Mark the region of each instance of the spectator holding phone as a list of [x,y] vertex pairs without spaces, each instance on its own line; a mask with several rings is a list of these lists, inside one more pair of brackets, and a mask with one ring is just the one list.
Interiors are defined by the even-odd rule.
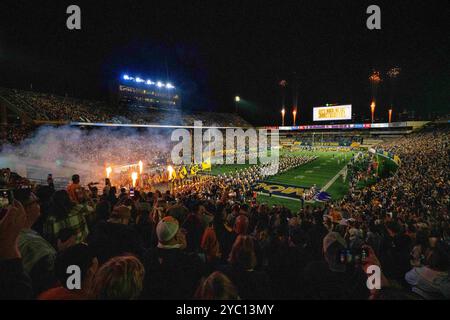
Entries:
[[336,232],[329,232],[323,240],[323,255],[324,259],[321,261],[312,262],[306,266],[304,273],[305,299],[325,299],[334,300],[332,299],[364,300],[368,299],[370,293],[366,285],[367,277],[361,268],[353,264],[354,260],[350,261],[345,258],[347,250],[347,244],[341,235]]

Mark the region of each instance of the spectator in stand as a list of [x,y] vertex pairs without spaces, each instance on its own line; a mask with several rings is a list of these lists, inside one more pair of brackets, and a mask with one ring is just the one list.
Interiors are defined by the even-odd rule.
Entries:
[[116,197],[117,189],[115,186],[112,186],[109,191],[107,195],[107,200],[109,201],[112,208],[115,207],[118,202],[118,198]]
[[230,236],[231,240],[231,244],[232,242],[234,244],[239,235],[246,235],[248,231],[249,221],[248,217],[244,215],[237,215],[235,219],[231,220],[234,221],[234,225],[233,230]]
[[101,221],[106,221],[110,218],[111,210],[111,203],[106,199],[107,198],[102,196],[96,206],[95,211],[95,222],[97,223]]
[[252,300],[271,299],[271,285],[267,274],[263,271],[255,270],[257,263],[254,240],[251,236],[239,235],[236,240],[232,248],[229,258],[229,265],[224,268],[224,274],[228,276],[233,283],[237,286],[240,297],[246,300]]
[[29,222],[27,218],[27,214],[23,206],[19,201],[15,200],[14,203],[7,208],[2,208],[2,213],[6,214],[0,220],[0,299],[10,300],[11,299],[31,299],[34,297],[33,290],[33,284],[24,267],[21,253],[18,246],[18,239],[21,231],[29,226]]
[[282,299],[299,299],[303,298],[302,284],[303,275],[303,271],[306,266],[312,259],[312,254],[308,245],[309,241],[305,231],[301,230],[299,226],[290,231],[289,239],[286,242],[281,239],[276,247],[272,247],[269,251],[269,256],[268,273],[272,282],[272,286],[276,297]]
[[[91,288],[93,284],[93,280],[99,265],[97,259],[87,244],[76,244],[58,253],[55,263],[56,276],[59,282],[59,286],[52,288],[41,294],[38,298],[40,300],[87,300],[91,298]],[[81,272],[80,288],[68,288],[68,281],[71,285],[75,285],[74,280],[70,280],[71,273],[67,272],[69,267],[74,265],[79,267]]]
[[422,267],[425,261],[425,257],[429,248],[429,246],[428,233],[424,230],[419,230],[416,235],[415,243],[411,253],[410,263],[412,267]]
[[149,251],[144,259],[145,263],[146,276],[144,282],[144,290],[142,296],[145,299],[179,299],[179,300],[192,298],[201,278],[205,273],[205,266],[197,254],[185,252],[186,240],[183,231],[179,228],[179,224],[177,220],[171,216],[167,216],[160,220],[156,228],[156,232],[158,239],[158,243],[157,248]]
[[231,250],[232,242],[232,235],[231,230],[225,223],[225,209],[223,205],[218,205],[215,212],[213,220],[208,228],[206,228],[204,233],[202,237],[201,246],[202,250],[206,253],[207,260],[211,265],[215,265],[221,263],[225,263]]
[[143,281],[145,272],[144,267],[137,257],[130,255],[125,255],[123,256],[117,256],[112,258],[102,265],[95,276],[93,285],[92,294],[95,299],[104,300],[131,300],[138,299],[143,289]]
[[190,213],[183,224],[183,227],[187,232],[186,236],[187,246],[186,250],[190,252],[199,252],[200,248],[202,235],[204,231],[203,222],[203,213],[204,207],[198,203],[194,205],[193,212]]
[[71,201],[75,203],[79,203],[82,196],[81,197],[81,193],[80,176],[76,174],[72,176],[72,183],[68,186],[67,191],[69,195]]
[[323,244],[324,260],[309,263],[304,270],[304,281],[305,294],[304,298],[309,299],[324,299],[328,300],[337,299],[358,299],[363,300],[368,299],[370,294],[366,284],[367,277],[360,267],[340,261],[342,252],[346,250],[347,244],[340,234],[336,232],[330,232],[323,240]]
[[129,223],[131,216],[131,212],[129,208],[125,206],[119,206],[114,208],[110,218],[106,222],[101,221],[96,224],[87,239],[90,246],[98,258],[100,263],[103,263],[115,256],[127,253],[131,253],[141,258],[143,254],[143,248],[142,241],[137,231]]
[[437,246],[429,250],[426,257],[425,266],[415,267],[405,275],[406,282],[412,287],[412,291],[425,299],[450,299],[450,282],[449,271],[450,265],[449,260],[450,258],[448,254],[449,250],[444,244],[438,244]]
[[59,231],[66,228],[73,230],[76,236],[76,242],[79,243],[84,242],[89,232],[87,224],[86,217],[89,213],[83,205],[74,203],[70,200],[68,192],[64,190],[60,190],[53,193],[50,209],[50,214],[44,224],[44,235],[55,247]]
[[33,230],[37,231],[40,235],[44,234],[43,230],[45,222],[47,219],[50,213],[51,201],[52,196],[55,191],[55,190],[48,186],[41,186],[36,189],[36,196],[39,198],[40,206],[41,213],[37,222],[33,225]]
[[204,280],[202,282],[198,288],[196,293],[195,298],[201,300],[240,300],[236,287],[230,280],[230,279],[221,272],[215,271]]
[[386,224],[387,238],[386,236],[382,245],[380,260],[383,265],[384,272],[388,278],[398,281],[399,284],[404,284],[404,275],[410,268],[410,259],[411,239],[405,235],[403,230],[399,223],[394,221],[392,221]]
[[14,198],[22,204],[25,210],[27,221],[25,228],[20,233],[18,239],[19,250],[22,256],[22,260],[25,272],[29,275],[32,281],[34,294],[37,295],[52,286],[56,281],[54,274],[54,264],[56,256],[56,251],[52,245],[31,228],[38,219],[40,215],[39,199],[31,192],[31,189],[18,189],[14,191]]

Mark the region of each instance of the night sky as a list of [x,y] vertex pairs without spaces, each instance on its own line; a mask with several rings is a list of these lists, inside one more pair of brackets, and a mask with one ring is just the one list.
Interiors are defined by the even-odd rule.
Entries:
[[[395,92],[394,111],[415,110],[417,115],[427,116],[431,112],[447,112],[450,108],[450,4],[448,0],[418,1],[393,0],[389,1],[344,0],[340,1],[169,1],[16,1],[2,0],[0,4],[0,86],[28,89],[32,83],[34,90],[86,98],[107,99],[108,82],[125,73],[163,80],[169,79],[173,84],[182,89],[183,108],[213,111],[232,111],[234,107],[233,97],[238,94],[243,101],[240,107],[245,117],[255,124],[271,124],[279,121],[281,108],[280,81],[285,78],[288,83],[287,107],[292,105],[291,91],[293,72],[297,74],[299,86],[299,116],[302,123],[311,121],[313,107],[331,103],[353,104],[354,112],[368,117],[371,93],[368,77],[373,67],[380,70],[384,79],[380,86],[377,110],[382,116],[387,115],[390,91],[390,86],[385,73],[390,66],[398,66],[402,69]],[[382,30],[369,31],[366,27],[366,7],[374,3],[381,7]],[[81,7],[82,30],[71,31],[66,28],[66,7],[74,3]]]

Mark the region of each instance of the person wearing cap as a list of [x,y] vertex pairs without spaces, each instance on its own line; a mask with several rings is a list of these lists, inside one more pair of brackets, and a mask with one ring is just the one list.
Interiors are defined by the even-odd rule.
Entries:
[[98,258],[100,263],[104,263],[112,257],[126,253],[131,253],[137,255],[138,257],[142,256],[144,251],[141,237],[134,227],[129,225],[129,221],[131,216],[131,210],[125,206],[116,206],[107,222],[101,221],[96,224],[88,236],[87,241],[90,246]]
[[341,259],[342,254],[347,252],[347,245],[343,237],[338,232],[330,232],[323,238],[323,260],[309,263],[304,270],[304,279],[303,277],[305,299],[368,299],[370,293],[366,285],[367,277],[361,268],[356,266]]
[[199,281],[205,274],[205,264],[196,253],[190,253],[185,251],[186,245],[186,238],[183,231],[180,227],[178,220],[170,216],[166,216],[158,222],[156,229],[156,233],[158,240],[158,244],[156,248],[148,251],[143,259],[146,272],[144,280],[144,288],[141,296],[143,299],[168,300],[178,299],[179,300],[192,298],[197,287]]

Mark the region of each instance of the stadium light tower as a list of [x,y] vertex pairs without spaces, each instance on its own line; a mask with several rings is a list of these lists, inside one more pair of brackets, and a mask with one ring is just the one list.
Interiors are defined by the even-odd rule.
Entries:
[[240,98],[239,96],[235,96],[235,100],[234,98],[235,104],[235,113],[238,113],[238,103],[240,102]]
[[285,124],[285,110],[284,107],[281,111],[282,117],[282,126],[286,125]]

